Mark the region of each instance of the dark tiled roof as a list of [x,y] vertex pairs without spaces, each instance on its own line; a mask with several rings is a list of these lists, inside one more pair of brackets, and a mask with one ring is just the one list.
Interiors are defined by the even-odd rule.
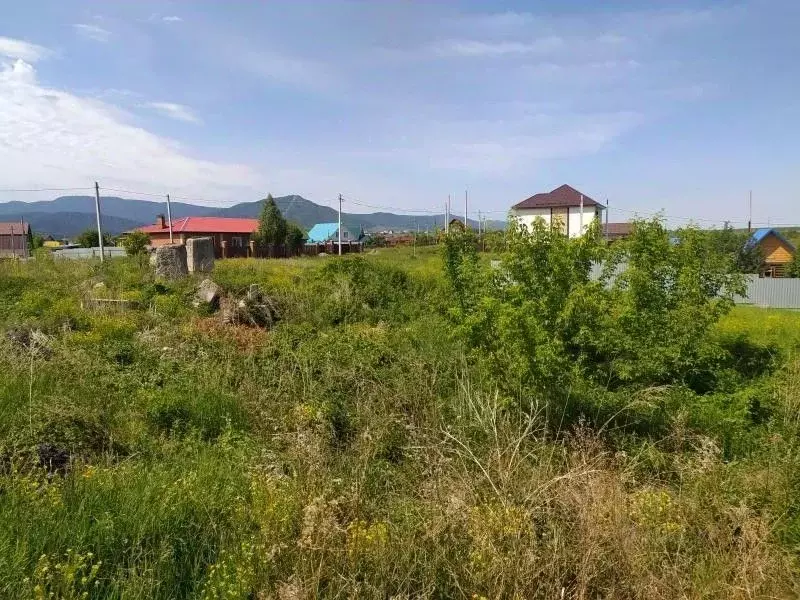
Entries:
[[631,234],[633,230],[633,223],[627,222],[622,222],[618,223],[613,223],[603,224],[603,233],[612,236],[626,236]]
[[[513,206],[513,209],[538,208],[567,207],[580,206],[582,193],[566,184],[565,184],[547,193],[540,193],[530,197]],[[604,206],[583,193],[583,203],[585,207],[597,206],[604,207]]]

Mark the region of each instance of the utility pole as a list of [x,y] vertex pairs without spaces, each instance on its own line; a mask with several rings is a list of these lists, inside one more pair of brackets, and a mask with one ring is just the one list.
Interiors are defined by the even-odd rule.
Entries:
[[465,215],[464,213],[465,219],[464,225],[465,231],[468,229],[468,192],[469,191],[465,190]]
[[167,209],[167,215],[169,226],[169,236],[170,244],[174,244],[173,235],[173,227],[171,215],[171,209],[170,198],[169,194],[166,195]]
[[100,200],[99,184],[96,181],[95,184],[96,216],[98,235],[101,262],[104,262],[104,250],[102,228],[101,223]]
[[750,190],[749,195],[749,209],[748,230],[749,234],[752,230],[752,190]]
[[342,254],[342,196],[340,193],[338,197],[339,202],[338,221],[338,255],[341,256]]

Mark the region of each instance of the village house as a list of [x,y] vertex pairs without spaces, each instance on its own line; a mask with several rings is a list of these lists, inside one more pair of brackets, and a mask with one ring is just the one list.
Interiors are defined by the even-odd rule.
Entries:
[[[185,217],[172,220],[173,243],[185,245],[186,239],[200,237],[211,237],[214,244],[216,258],[240,257],[249,256],[250,242],[258,228],[260,222],[256,219],[213,217]],[[170,235],[169,226],[163,215],[159,215],[155,224],[136,228],[149,235],[151,247],[158,247],[170,243]]]
[[[313,226],[308,235],[307,244],[319,244],[329,242],[338,242],[339,227],[337,222],[331,223],[319,223]],[[346,227],[342,226],[342,242],[352,242],[357,241]]]
[[760,277],[784,277],[788,267],[793,260],[796,252],[795,246],[784,237],[776,228],[761,228],[753,232],[748,242],[748,246],[760,248],[763,258],[763,262],[759,272]]
[[530,228],[536,219],[542,219],[546,225],[556,228],[569,237],[577,237],[583,235],[595,219],[601,218],[602,212],[606,207],[594,199],[565,184],[549,192],[536,194],[518,203],[511,208],[510,215],[523,225]]
[[13,257],[26,258],[30,256],[30,251],[32,236],[30,226],[27,222],[20,221],[14,222],[0,222],[0,258],[7,257]]

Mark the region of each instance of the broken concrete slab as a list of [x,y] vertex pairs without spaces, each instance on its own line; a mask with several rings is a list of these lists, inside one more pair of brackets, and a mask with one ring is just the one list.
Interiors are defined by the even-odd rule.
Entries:
[[196,291],[193,304],[196,308],[204,305],[216,310],[219,306],[222,290],[215,282],[210,279],[204,279],[199,285]]
[[214,265],[215,253],[213,239],[210,237],[200,237],[198,238],[190,238],[186,240],[187,266],[189,272],[209,272],[213,270]]
[[166,279],[179,279],[188,275],[186,246],[177,244],[171,244],[158,247],[155,253],[155,272],[156,276]]

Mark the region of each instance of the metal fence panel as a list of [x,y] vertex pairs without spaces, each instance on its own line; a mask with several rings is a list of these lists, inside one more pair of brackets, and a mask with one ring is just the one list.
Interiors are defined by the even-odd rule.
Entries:
[[[737,304],[758,306],[763,307],[793,309],[800,309],[800,279],[786,278],[762,278],[757,275],[748,275],[746,279],[747,289],[746,295],[734,298]],[[591,270],[591,279],[597,281],[600,277],[602,270],[602,263],[593,263]],[[614,278],[623,272],[626,267],[624,263],[619,265],[611,277],[609,284],[613,284]]]
[[[58,258],[79,259],[100,258],[100,250],[98,246],[94,248],[68,248],[53,251],[53,255]],[[106,247],[103,251],[105,257],[112,258],[124,257],[126,254],[125,249],[121,247]]]
[[800,279],[784,278],[761,278],[757,276],[748,276],[747,285],[747,296],[735,299],[738,304],[747,304],[764,307],[779,308],[800,309]]

